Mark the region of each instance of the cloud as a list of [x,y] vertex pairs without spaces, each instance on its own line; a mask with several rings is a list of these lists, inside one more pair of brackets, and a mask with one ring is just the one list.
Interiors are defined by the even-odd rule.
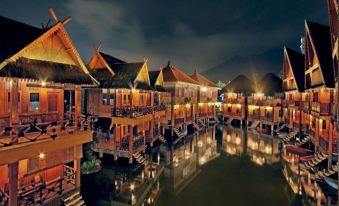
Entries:
[[[236,55],[249,55],[266,51],[293,42],[298,43],[299,37],[303,31],[303,20],[307,14],[317,18],[325,13],[319,10],[316,5],[303,8],[301,7],[308,4],[306,0],[277,2],[273,1],[250,1],[233,3],[233,1],[196,1],[193,6],[190,1],[105,1],[83,0],[67,0],[63,5],[74,18],[73,23],[83,31],[80,37],[78,33],[75,37],[82,39],[81,44],[92,45],[101,42],[103,50],[114,56],[130,61],[139,61],[148,56],[151,69],[156,69],[166,64],[167,60],[186,71],[191,72],[195,69],[201,71],[214,66]],[[81,51],[88,58],[92,51]],[[81,45],[81,48],[89,49]]]

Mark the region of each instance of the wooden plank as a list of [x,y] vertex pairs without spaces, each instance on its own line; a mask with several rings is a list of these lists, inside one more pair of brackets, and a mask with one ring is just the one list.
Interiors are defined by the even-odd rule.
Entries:
[[73,134],[63,135],[54,140],[51,139],[43,141],[35,142],[24,144],[10,146],[8,147],[0,148],[0,165],[3,165],[12,163],[17,162],[21,160],[26,159],[37,157],[41,153],[49,153],[55,151],[64,149],[78,145],[81,145],[92,141],[92,131],[79,131]]

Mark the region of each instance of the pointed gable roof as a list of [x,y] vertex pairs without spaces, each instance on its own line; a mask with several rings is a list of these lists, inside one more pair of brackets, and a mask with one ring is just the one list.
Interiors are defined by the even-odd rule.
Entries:
[[196,71],[191,75],[189,76],[200,84],[200,85],[205,86],[219,88],[216,84],[211,81],[204,76],[200,74]]
[[170,66],[170,61],[167,66],[162,69],[163,73],[164,82],[179,82],[192,84],[199,85],[199,83],[191,78],[191,77],[186,74],[182,71],[178,69],[171,65]]
[[[165,91],[165,90],[162,84],[158,84],[157,82],[159,81],[163,82],[163,79],[162,70],[158,70],[156,71],[149,71],[149,73],[150,83],[154,90],[159,91]],[[161,80],[158,78],[162,78]]]
[[0,16],[0,25],[1,31],[0,46],[1,50],[0,55],[0,62],[4,61],[5,59],[9,58],[26,46],[42,35],[45,31],[45,30],[28,25],[2,16]]
[[[0,17],[1,38],[0,41],[0,76],[7,77],[23,78],[60,83],[66,83],[86,85],[93,85],[97,83],[89,73],[63,26],[69,19],[64,20],[63,22],[59,21],[54,25],[46,29],[41,29],[3,17]],[[61,39],[63,45],[67,46],[67,52],[69,60],[65,63],[55,61],[51,58],[40,58],[40,55],[32,55],[38,58],[30,58],[31,54],[30,51],[39,48],[43,48],[48,38],[55,34]],[[46,49],[53,49],[49,47]]]
[[238,93],[242,93],[248,95],[254,92],[254,86],[255,88],[253,81],[248,78],[247,76],[243,75],[238,75],[238,76],[228,83],[222,90],[223,93],[233,92]]
[[327,87],[333,87],[334,85],[334,73],[332,61],[331,40],[330,33],[330,29],[328,26],[308,21],[305,21],[306,34],[309,34],[310,40],[311,38],[311,43],[315,51],[315,55],[317,56],[322,75],[323,75],[324,82]]
[[[142,62],[128,63],[124,61],[102,52],[95,52],[94,55],[99,55],[99,58],[103,60],[105,67],[97,68],[93,68],[93,65],[89,64],[91,69],[91,73],[100,83],[102,87],[109,88],[123,88],[130,89],[132,88],[149,90],[151,87],[147,81],[138,81],[137,79],[140,74],[145,68],[148,76],[148,72],[146,66],[146,62]],[[91,60],[94,58],[92,56]]]
[[103,53],[104,52],[99,52],[102,57],[106,62],[108,65],[113,65],[119,63],[128,63],[122,60],[107,54]]
[[285,54],[293,74],[294,79],[297,86],[298,91],[301,92],[304,90],[304,77],[305,79],[304,72],[304,65],[305,58],[303,54],[292,49],[288,48],[285,47],[285,51],[284,54]]

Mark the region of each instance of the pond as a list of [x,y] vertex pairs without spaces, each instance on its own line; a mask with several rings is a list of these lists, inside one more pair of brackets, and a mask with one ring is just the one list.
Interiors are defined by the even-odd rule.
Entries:
[[[294,205],[302,205],[300,198],[293,193],[282,174],[280,159],[280,143],[277,137],[262,135],[237,128],[219,125],[197,133],[178,141],[174,144],[155,147],[149,156],[155,163],[155,170],[162,174],[158,178],[156,171],[152,179],[146,181],[148,174],[144,167],[135,168],[125,163],[114,162],[113,158],[106,157],[103,162],[103,170],[97,174],[82,177],[82,193],[87,205],[111,205],[123,203],[127,205],[133,203],[148,205],[170,206],[175,205],[258,205],[273,205],[277,206]],[[138,201],[141,197],[144,200]]]

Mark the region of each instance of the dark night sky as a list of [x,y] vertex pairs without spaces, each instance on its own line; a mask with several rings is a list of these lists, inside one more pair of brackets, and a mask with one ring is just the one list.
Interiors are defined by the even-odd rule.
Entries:
[[85,62],[87,62],[93,50],[94,46],[101,42],[103,51],[128,61],[141,61],[145,56],[149,58],[151,69],[157,69],[169,60],[175,65],[187,72],[191,72],[195,69],[202,71],[212,67],[236,55],[251,55],[286,45],[298,49],[300,36],[304,33],[304,18],[328,25],[326,0],[217,0],[185,1],[136,0],[132,1],[122,0],[101,1],[87,0],[73,0],[55,1],[39,0],[29,1],[1,0],[0,15],[15,19],[41,28],[41,22],[45,23],[51,18],[48,12],[49,7],[54,7],[59,18],[63,19],[70,15],[74,17],[66,28]]

